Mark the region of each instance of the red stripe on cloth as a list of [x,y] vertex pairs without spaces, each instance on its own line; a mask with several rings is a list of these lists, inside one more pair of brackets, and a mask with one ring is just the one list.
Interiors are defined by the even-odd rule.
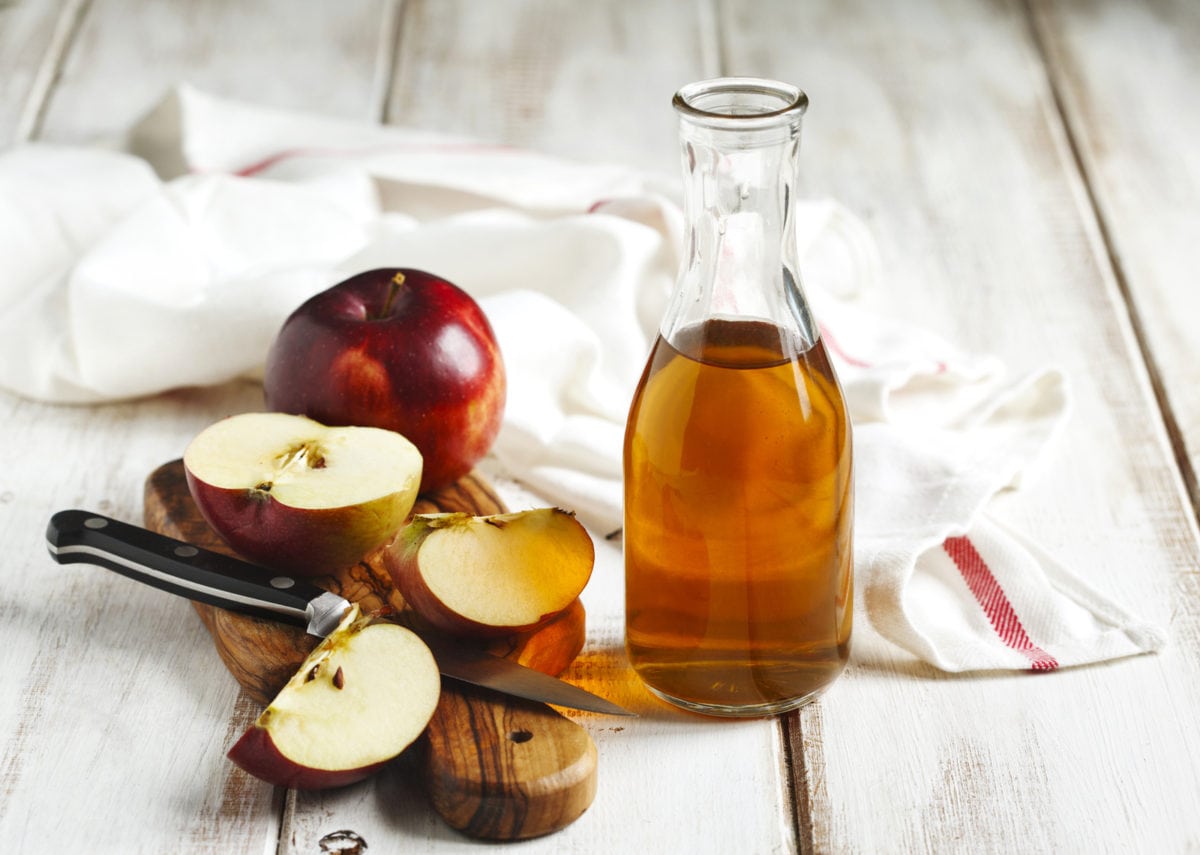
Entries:
[[1047,671],[1056,669],[1059,665],[1056,659],[1031,641],[1019,619],[1014,608],[982,556],[966,536],[946,538],[943,548],[953,561],[990,622],[1004,644],[1026,656],[1031,661],[1031,670]]
[[[846,352],[838,341],[830,332],[829,328],[823,324],[818,324],[821,335],[830,350],[844,362],[852,366],[863,368],[870,368],[875,365],[871,362],[854,356]],[[948,366],[944,361],[938,360],[932,363],[933,374],[945,374],[948,370]]]
[[824,339],[830,350],[842,360],[848,364],[856,367],[867,368],[871,367],[872,363],[852,356],[844,351],[825,325],[819,324],[819,330],[822,338]]
[[[241,177],[253,177],[284,161],[297,158],[314,157],[357,157],[391,153],[416,152],[439,152],[448,153],[467,152],[516,153],[515,147],[499,144],[464,142],[452,142],[406,143],[384,144],[355,148],[297,148],[282,150],[243,167],[228,171],[232,174]],[[206,169],[194,169],[195,173],[211,171]]]

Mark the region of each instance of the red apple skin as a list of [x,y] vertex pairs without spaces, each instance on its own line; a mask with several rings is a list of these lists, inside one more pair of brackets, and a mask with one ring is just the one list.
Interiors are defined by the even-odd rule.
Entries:
[[269,350],[263,378],[267,409],[305,415],[327,425],[359,425],[385,428],[404,434],[418,449],[425,460],[421,492],[431,491],[459,480],[487,453],[499,432],[506,399],[506,378],[501,354],[490,324],[478,304],[460,288],[433,274],[413,269],[382,268],[361,273],[309,299],[288,317]]
[[[365,555],[360,538],[347,536],[348,530],[371,522],[371,515],[361,508],[297,509],[247,489],[225,489],[205,483],[185,469],[189,491],[206,522],[241,556],[253,562],[299,576],[313,577],[333,573],[355,564]],[[313,531],[328,532],[328,536],[314,537]],[[396,520],[397,529],[403,520]]]
[[305,790],[317,790],[345,786],[363,780],[381,769],[389,760],[354,769],[340,770],[325,770],[308,767],[294,762],[281,753],[265,728],[253,724],[226,753],[229,759],[244,770],[259,779],[277,786]]

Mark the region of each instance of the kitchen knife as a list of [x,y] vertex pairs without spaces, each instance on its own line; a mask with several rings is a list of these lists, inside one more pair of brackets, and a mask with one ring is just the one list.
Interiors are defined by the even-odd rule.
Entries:
[[[350,603],[342,597],[319,588],[308,581],[201,548],[113,518],[83,510],[64,510],[53,514],[45,533],[50,554],[59,564],[86,563],[101,566],[170,593],[223,608],[302,626],[310,634],[324,638],[337,626]],[[616,715],[636,715],[618,705],[571,684],[525,666],[421,632],[444,676],[518,697],[570,708]]]

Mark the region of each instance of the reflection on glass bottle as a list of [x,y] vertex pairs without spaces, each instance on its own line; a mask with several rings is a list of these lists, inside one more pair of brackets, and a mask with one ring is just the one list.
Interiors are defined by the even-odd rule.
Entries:
[[811,699],[838,676],[848,657],[852,618],[852,489],[851,430],[839,384],[799,284],[792,212],[801,119],[808,102],[803,92],[785,84],[757,79],[729,78],[690,84],[676,95],[685,178],[686,252],[675,293],[631,406],[624,447],[625,506],[626,642],[633,668],[652,691],[672,703],[703,713],[731,716],[767,715],[792,709]]

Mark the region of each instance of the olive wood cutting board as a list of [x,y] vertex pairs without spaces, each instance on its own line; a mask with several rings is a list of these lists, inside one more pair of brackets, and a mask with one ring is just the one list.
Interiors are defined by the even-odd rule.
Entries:
[[[433,807],[451,827],[473,837],[497,840],[525,839],[559,830],[577,819],[591,803],[596,792],[596,748],[585,729],[547,706],[444,680],[440,700],[423,739],[413,748],[420,752],[419,775]],[[199,603],[192,603],[213,638],[218,655],[247,694],[266,707],[319,641],[299,628]],[[146,528],[212,550],[233,554],[202,518],[187,489],[182,461],[176,460],[159,467],[146,479],[144,500]],[[491,642],[484,649],[555,676],[573,661],[585,641],[585,613],[579,601],[540,630]],[[364,613],[392,614],[402,622],[418,623],[392,584],[379,551],[343,572],[313,580],[319,585],[359,604]],[[413,514],[461,511],[479,515],[504,512],[503,504],[485,481],[472,472],[454,485],[418,499]]]

